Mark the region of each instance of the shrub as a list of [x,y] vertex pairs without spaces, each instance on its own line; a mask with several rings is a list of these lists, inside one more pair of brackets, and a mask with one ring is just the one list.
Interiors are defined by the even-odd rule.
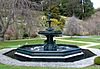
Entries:
[[38,36],[35,32],[33,35],[32,33],[30,37],[32,38],[36,38]]
[[95,58],[94,61],[95,64],[100,65],[100,56],[99,56]]
[[28,37],[30,36],[26,33],[23,34],[23,39],[27,38]]
[[83,36],[80,34],[73,34],[73,36]]

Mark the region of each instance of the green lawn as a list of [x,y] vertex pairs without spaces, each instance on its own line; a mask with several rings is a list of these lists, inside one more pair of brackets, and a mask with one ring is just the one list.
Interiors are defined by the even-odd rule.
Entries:
[[[31,39],[19,40],[14,40],[8,41],[0,42],[0,49],[3,48],[8,48],[12,47],[10,48],[14,47],[18,47],[18,45],[23,45],[27,43],[30,44],[36,44],[41,43],[39,44],[44,43],[44,40],[39,38],[35,38],[37,39]],[[66,44],[72,44],[77,45],[79,46],[84,45],[86,45],[82,43],[70,42],[57,41],[58,45],[59,43],[63,44],[61,43]]]
[[89,42],[93,42],[100,43],[100,39],[94,38],[63,38],[61,39],[69,40],[82,41]]
[[71,42],[61,41],[57,41],[58,44],[71,44],[79,46],[88,45],[85,43],[81,43]]
[[95,36],[91,36],[89,37],[96,38],[100,38],[100,36],[93,35]]
[[8,65],[0,64],[0,69],[100,69],[100,66],[91,66],[83,68],[64,68],[58,67],[60,68],[52,67],[35,67],[23,66],[12,66]]
[[0,42],[0,48],[5,48],[14,47],[18,47],[18,45],[22,45],[27,44],[25,43],[32,44],[43,43],[43,39],[32,39],[34,40],[30,39],[32,40],[26,39],[24,40],[17,40],[11,41],[13,40],[9,41]]
[[95,48],[100,49],[100,45],[95,46],[89,47],[91,48]]

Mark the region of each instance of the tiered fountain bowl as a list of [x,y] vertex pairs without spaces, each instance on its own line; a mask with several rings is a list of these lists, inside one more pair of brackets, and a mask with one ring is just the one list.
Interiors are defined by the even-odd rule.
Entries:
[[31,59],[35,61],[65,61],[68,59],[66,58],[71,58],[77,56],[84,55],[84,52],[83,54],[82,49],[77,46],[73,45],[60,44],[56,44],[56,41],[52,39],[54,38],[52,37],[62,34],[62,32],[54,31],[55,30],[51,27],[51,23],[50,16],[51,16],[49,12],[48,17],[48,21],[47,21],[49,24],[48,30],[47,28],[46,31],[42,31],[38,32],[38,34],[43,35],[45,35],[47,39],[44,41],[44,44],[39,44],[29,45],[25,45],[16,49],[15,55],[21,56],[27,58],[27,59]]

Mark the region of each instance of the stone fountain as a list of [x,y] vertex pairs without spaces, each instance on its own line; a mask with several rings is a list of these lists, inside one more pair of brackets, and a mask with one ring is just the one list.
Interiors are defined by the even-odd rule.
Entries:
[[37,34],[44,35],[45,35],[47,39],[44,41],[44,44],[39,44],[29,45],[25,45],[16,49],[15,55],[20,56],[25,58],[30,59],[33,61],[52,61],[50,62],[57,61],[57,62],[60,61],[65,61],[69,58],[76,57],[77,56],[84,55],[84,52],[83,54],[82,49],[75,45],[71,45],[61,44],[56,44],[56,42],[53,38],[54,36],[62,34],[62,32],[54,31],[54,30],[51,26],[51,22],[53,22],[49,19],[51,18],[51,14],[49,11],[48,15],[48,19],[47,23],[49,24],[48,28],[44,31],[37,32],[39,33]]

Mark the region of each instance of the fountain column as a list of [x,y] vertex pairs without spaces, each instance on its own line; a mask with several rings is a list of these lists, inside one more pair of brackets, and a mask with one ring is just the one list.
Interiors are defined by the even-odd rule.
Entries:
[[44,47],[44,51],[57,51],[57,45],[53,39],[54,36],[59,34],[63,34],[60,32],[58,32],[54,31],[54,30],[51,26],[51,22],[53,21],[50,20],[51,16],[51,12],[49,11],[48,15],[48,19],[47,23],[49,24],[48,29],[47,27],[46,31],[40,31],[39,34],[45,35],[47,39],[45,41]]

